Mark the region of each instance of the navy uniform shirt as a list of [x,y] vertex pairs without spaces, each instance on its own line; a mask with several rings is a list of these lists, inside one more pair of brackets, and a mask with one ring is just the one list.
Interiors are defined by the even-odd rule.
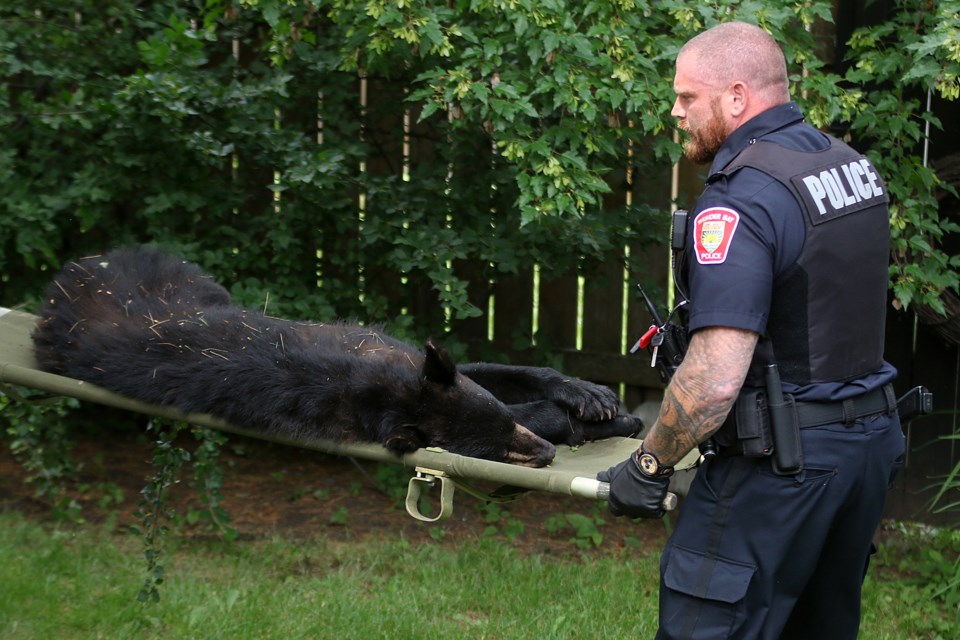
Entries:
[[[714,326],[738,328],[765,334],[775,280],[797,260],[803,247],[806,231],[803,211],[791,192],[777,180],[751,167],[744,167],[730,176],[709,184],[699,199],[688,224],[685,254],[686,290],[681,292],[689,299],[689,331]],[[722,170],[746,147],[761,138],[798,151],[818,151],[829,147],[828,138],[806,123],[796,103],[790,102],[764,111],[734,131],[719,150],[710,168],[710,175]],[[843,383],[821,384],[800,388],[785,384],[784,390],[802,400],[840,399],[868,391],[889,381],[895,376],[894,368],[886,363],[881,370],[861,380]]]

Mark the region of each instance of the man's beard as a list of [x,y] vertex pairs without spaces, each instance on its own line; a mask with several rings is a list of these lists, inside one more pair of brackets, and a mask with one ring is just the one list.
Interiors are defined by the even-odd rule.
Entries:
[[681,122],[680,128],[688,133],[689,137],[683,144],[685,155],[689,160],[697,164],[703,164],[711,162],[727,137],[721,113],[719,107],[719,99],[711,102],[712,117],[701,127],[694,131],[689,129],[685,122]]

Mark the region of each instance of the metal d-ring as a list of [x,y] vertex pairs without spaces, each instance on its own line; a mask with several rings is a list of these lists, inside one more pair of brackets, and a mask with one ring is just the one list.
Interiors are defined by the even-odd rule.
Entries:
[[[441,471],[417,467],[415,476],[410,477],[405,504],[408,514],[418,520],[428,522],[434,522],[451,517],[453,510],[453,499],[455,488],[454,482]],[[440,485],[440,511],[435,517],[428,517],[420,512],[420,498],[424,489],[431,489],[439,479]]]

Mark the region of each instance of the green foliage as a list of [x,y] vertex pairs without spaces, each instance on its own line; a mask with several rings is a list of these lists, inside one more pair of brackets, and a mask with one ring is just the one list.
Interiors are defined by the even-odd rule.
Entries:
[[895,523],[894,527],[899,535],[880,547],[880,563],[897,570],[899,583],[918,586],[924,599],[940,604],[951,616],[942,618],[941,625],[944,636],[954,638],[960,636],[960,532],[952,528],[937,528],[915,523]]
[[[960,635],[960,536],[955,529],[943,533],[939,545],[931,548],[925,563],[919,565],[927,570],[925,574],[926,583],[933,598],[943,601],[955,613],[953,621],[955,635]],[[955,516],[960,515],[960,462],[958,462],[943,480],[938,491],[931,500],[930,507],[933,513]],[[960,434],[942,437],[944,441],[960,441]]]
[[592,516],[580,513],[573,513],[557,514],[547,519],[546,524],[547,530],[553,534],[557,534],[571,530],[573,535],[571,541],[579,547],[584,549],[596,547],[600,547],[603,541],[603,536],[600,529],[605,523],[605,519],[595,507]]
[[477,504],[475,508],[483,513],[487,527],[483,530],[482,535],[486,537],[493,537],[501,534],[508,540],[514,540],[523,533],[524,525],[522,521],[511,515],[510,511],[505,509],[495,502],[482,502]]
[[413,473],[410,469],[400,464],[389,463],[385,462],[378,462],[375,467],[373,474],[374,483],[378,490],[387,496],[397,501],[397,505],[402,505],[407,492],[408,483]]
[[[930,507],[933,513],[940,514],[955,514],[960,515],[960,463],[959,461],[943,480],[938,491],[931,500]],[[941,441],[960,441],[960,434],[947,435],[940,438]]]
[[940,121],[926,110],[928,91],[954,101],[960,92],[960,1],[898,0],[894,14],[882,24],[857,30],[851,39],[848,58],[852,64],[845,77],[859,105],[845,121],[850,133],[858,139],[870,141],[871,158],[885,179],[891,196],[891,217],[893,241],[892,286],[899,305],[905,307],[914,302],[927,305],[939,313],[945,313],[941,295],[943,290],[960,288],[960,256],[948,253],[942,244],[946,236],[960,231],[957,221],[939,216],[935,188],[942,188],[956,194],[950,185],[942,184],[931,167],[925,166],[923,148],[926,126],[933,132],[942,127]]
[[[412,58],[393,44],[396,10],[385,4],[384,13],[339,2],[319,8],[284,2],[255,3],[155,1],[131,12],[125,2],[49,1],[7,4],[0,12],[4,81],[0,88],[0,117],[8,132],[0,143],[0,175],[9,187],[0,196],[0,304],[35,300],[51,271],[67,258],[94,253],[119,244],[156,242],[197,261],[231,287],[239,302],[291,317],[359,317],[367,321],[393,322],[405,313],[417,317],[417,338],[442,331],[448,320],[478,315],[467,281],[485,282],[539,261],[559,272],[575,271],[591,260],[596,265],[624,241],[642,237],[635,210],[603,214],[596,206],[579,220],[554,220],[525,230],[512,209],[518,193],[515,166],[494,152],[486,132],[455,127],[436,116],[414,138],[422,150],[408,180],[399,180],[394,170],[361,170],[361,164],[397,169],[400,128],[385,128],[384,122],[395,122],[403,93],[427,67],[453,52],[445,46]],[[370,84],[370,104],[361,112],[357,66],[361,62]],[[452,10],[425,6],[419,12],[438,12],[424,30],[453,18]],[[359,50],[384,46],[372,64]],[[35,47],[34,42],[50,40],[57,46]]]
[[[915,299],[936,305],[934,291],[955,286],[957,259],[936,246],[940,234],[953,231],[931,205],[932,172],[915,166],[921,111],[908,92],[928,85],[948,98],[956,92],[955,0],[913,19],[920,0],[902,0],[903,10],[882,25],[856,35],[851,54],[864,60],[841,81],[816,55],[817,20],[830,20],[829,2],[732,0],[710,3],[583,0],[576,3],[490,0],[462,3],[399,1],[298,3],[281,0],[152,0],[133,9],[118,0],[36,0],[6,3],[0,13],[0,124],[5,130],[0,146],[0,305],[35,301],[51,272],[66,259],[123,244],[155,242],[196,261],[229,286],[239,302],[291,317],[353,317],[396,324],[402,338],[420,338],[450,329],[451,322],[476,316],[495,282],[538,263],[545,278],[590,272],[600,264],[623,260],[622,245],[633,244],[630,269],[642,272],[643,244],[662,241],[668,195],[635,183],[633,206],[604,201],[627,189],[625,167],[652,184],[663,184],[680,151],[671,136],[672,73],[675,54],[684,39],[717,22],[737,18],[761,23],[784,45],[797,94],[814,124],[847,128],[854,137],[870,141],[890,183],[897,236],[896,293],[904,306]],[[405,135],[400,120],[404,104],[413,123]],[[411,144],[411,163],[402,171],[404,142]],[[366,84],[367,105],[361,106],[361,76]]]
[[82,466],[71,455],[74,443],[67,433],[67,425],[64,419],[79,403],[74,399],[50,398],[35,390],[4,387],[5,391],[0,391],[0,433],[7,438],[11,452],[27,472],[27,481],[35,486],[37,496],[50,501],[56,517],[76,521],[80,520],[80,505],[76,500],[67,495],[67,483],[75,479]]
[[[784,44],[795,86],[812,122],[845,129],[866,142],[891,187],[896,247],[892,280],[901,305],[917,300],[939,309],[936,292],[956,286],[957,257],[945,254],[937,242],[956,225],[938,218],[931,192],[937,178],[918,161],[924,111],[915,89],[932,89],[948,99],[957,95],[956,0],[935,3],[929,12],[922,0],[902,0],[888,21],[855,34],[850,53],[856,64],[843,79],[823,69],[810,25],[830,18],[830,3],[732,0],[696,5],[678,0],[563,3],[495,0],[460,3],[399,1],[294,3],[283,0],[155,0],[133,10],[120,1],[40,0],[8,3],[0,13],[0,124],[6,132],[0,144],[0,277],[5,305],[36,299],[46,278],[64,259],[127,243],[157,242],[194,259],[230,285],[239,302],[298,317],[345,316],[390,323],[409,313],[418,320],[400,327],[420,338],[480,312],[471,285],[491,282],[538,262],[548,276],[584,272],[621,254],[618,246],[657,239],[665,196],[636,192],[636,207],[603,207],[606,193],[624,187],[621,171],[630,150],[637,174],[659,176],[680,153],[671,136],[672,61],[683,40],[718,21],[736,18],[759,22]],[[398,105],[405,100],[417,124],[410,133],[417,160],[400,180]],[[359,75],[369,82],[369,104],[360,109]]]
[[[178,475],[185,464],[192,463],[191,487],[196,490],[202,509],[187,511],[185,521],[193,526],[204,520],[227,540],[234,540],[237,532],[230,527],[230,518],[221,505],[223,474],[218,461],[221,448],[227,440],[223,434],[209,429],[192,428],[182,422],[166,425],[163,420],[148,423],[148,431],[155,432],[156,440],[152,459],[154,473],[142,490],[135,515],[140,524],[131,529],[142,538],[147,574],[136,598],[142,603],[159,601],[159,586],[164,582],[163,540],[169,532],[169,523],[180,518],[169,501],[169,490],[178,480]],[[5,392],[0,392],[0,433],[8,440],[11,451],[27,472],[27,481],[37,486],[37,496],[49,501],[56,516],[78,523],[82,523],[80,502],[68,494],[68,484],[82,494],[88,494],[93,487],[75,482],[82,466],[71,457],[74,442],[67,434],[67,415],[80,404],[73,398],[50,398],[34,390],[5,388]],[[101,495],[99,502],[101,509],[123,501],[123,492],[115,485],[104,483],[96,488]],[[190,428],[198,444],[192,453],[174,444],[177,434]],[[107,529],[112,528],[115,517],[114,513],[108,518]]]
[[228,540],[236,539],[237,533],[230,525],[230,517],[222,505],[222,489],[224,477],[223,470],[219,463],[219,458],[222,448],[227,443],[228,437],[221,432],[211,429],[194,427],[190,429],[198,443],[192,455],[192,467],[193,477],[189,485],[196,491],[203,508],[198,511],[188,513],[188,523],[195,524],[202,521],[207,522],[213,530],[221,534]]
[[176,514],[168,502],[168,494],[171,486],[177,481],[178,473],[185,462],[189,460],[189,453],[172,443],[179,431],[186,426],[181,423],[175,423],[167,427],[159,422],[152,422],[148,427],[148,431],[157,431],[153,457],[154,474],[142,490],[135,515],[141,524],[132,528],[133,533],[141,535],[143,545],[143,552],[146,563],[146,575],[136,597],[138,601],[145,604],[160,602],[159,588],[165,578],[165,567],[163,563],[163,540],[169,532],[168,521]]
[[346,506],[340,506],[330,514],[329,524],[344,526],[348,523],[348,518],[349,512]]
[[[166,575],[163,543],[170,531],[169,523],[176,520],[179,516],[169,500],[169,492],[176,483],[185,464],[192,463],[193,478],[189,485],[195,489],[204,508],[200,511],[189,511],[186,522],[193,524],[205,519],[216,530],[222,532],[227,541],[235,539],[236,531],[229,526],[230,518],[221,505],[222,471],[218,463],[221,448],[227,439],[223,434],[209,429],[193,428],[184,423],[157,420],[149,422],[147,430],[155,434],[152,462],[154,473],[142,490],[135,515],[140,524],[132,528],[132,532],[140,536],[143,544],[143,554],[146,561],[146,575],[137,596],[137,601],[146,604],[159,602],[160,596],[160,585],[164,583]],[[199,443],[192,454],[174,442],[179,434],[189,428]]]
[[[298,316],[352,316],[391,322],[404,312],[422,316],[421,334],[436,332],[445,320],[430,309],[444,305],[455,319],[478,314],[467,280],[490,281],[535,262],[564,275],[610,260],[619,245],[657,237],[644,231],[665,201],[640,192],[636,208],[602,206],[631,149],[638,174],[654,175],[680,154],[670,135],[673,56],[685,38],[720,21],[738,18],[761,23],[784,45],[796,94],[814,124],[842,129],[866,145],[891,186],[895,240],[893,287],[903,307],[916,300],[942,310],[937,293],[957,286],[958,257],[944,252],[939,241],[957,225],[939,218],[932,190],[939,182],[920,154],[924,123],[940,124],[923,110],[926,89],[952,100],[959,94],[958,1],[899,0],[889,19],[855,33],[849,44],[850,68],[841,79],[817,57],[815,20],[830,20],[830,3],[733,0],[695,5],[680,0],[559,3],[493,0],[456,4],[436,2],[292,3],[285,0],[153,0],[134,11],[120,1],[40,0],[7,3],[0,12],[0,124],[6,133],[0,144],[0,277],[5,305],[35,299],[49,272],[65,259],[126,243],[158,242],[197,260],[232,286],[240,302]],[[400,180],[398,105],[405,100],[420,125],[411,135],[419,151],[408,180]],[[361,111],[358,73],[370,81],[370,103]]]

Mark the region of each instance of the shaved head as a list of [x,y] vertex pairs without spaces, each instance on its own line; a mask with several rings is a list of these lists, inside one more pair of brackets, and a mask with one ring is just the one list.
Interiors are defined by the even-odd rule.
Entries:
[[688,41],[679,52],[674,79],[674,90],[677,96],[671,114],[678,119],[677,127],[688,135],[683,147],[688,158],[697,163],[710,162],[731,133],[758,114],[790,101],[785,58],[777,42],[759,27],[744,22],[730,22],[713,27]]
[[758,26],[742,22],[731,22],[721,24],[699,34],[687,42],[680,51],[677,60],[683,59],[702,82],[723,89],[738,81],[745,84],[771,106],[789,101],[788,79],[785,58],[779,45],[770,35]]

